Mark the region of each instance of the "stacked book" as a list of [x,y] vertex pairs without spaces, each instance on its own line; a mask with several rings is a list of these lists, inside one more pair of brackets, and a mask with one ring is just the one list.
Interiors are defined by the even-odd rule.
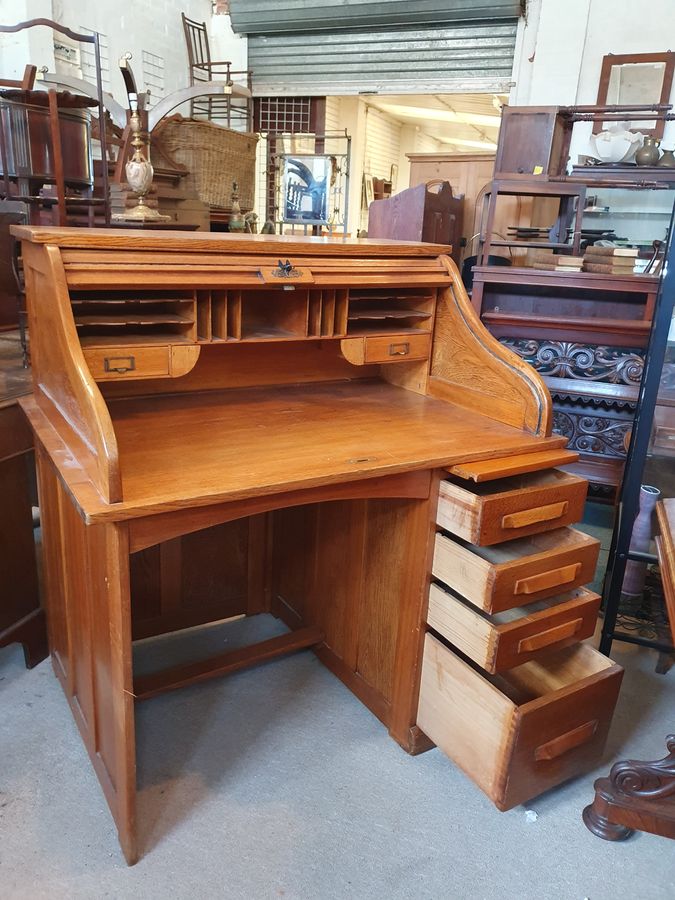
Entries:
[[583,272],[617,275],[632,275],[638,255],[639,250],[630,248],[589,246],[586,250],[583,260]]
[[528,250],[526,265],[530,267],[552,271],[580,272],[584,261],[584,257],[559,254],[555,254],[552,250]]

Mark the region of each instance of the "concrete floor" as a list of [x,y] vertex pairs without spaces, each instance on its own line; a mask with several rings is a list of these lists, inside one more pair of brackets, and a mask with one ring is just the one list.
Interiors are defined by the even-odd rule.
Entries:
[[[657,758],[664,755],[664,735],[675,728],[675,670],[664,676],[654,674],[655,654],[617,643],[614,656],[628,670],[605,757],[598,769],[527,804],[539,817],[530,821],[523,806],[501,814],[438,749],[412,759],[390,740],[381,724],[308,652],[152,700],[138,706],[140,832],[144,856],[133,869],[124,865],[110,815],[49,662],[26,672],[18,646],[0,650],[0,897],[4,900],[102,898],[225,898],[309,900],[392,898],[471,900],[672,900],[675,896],[675,842],[640,833],[624,844],[605,843],[590,834],[580,820],[581,809],[592,800],[592,781],[618,757]],[[172,657],[230,647],[277,632],[279,625],[265,616],[229,627],[195,631],[170,640]],[[147,642],[138,649],[139,668],[154,669],[160,650],[156,642]]]

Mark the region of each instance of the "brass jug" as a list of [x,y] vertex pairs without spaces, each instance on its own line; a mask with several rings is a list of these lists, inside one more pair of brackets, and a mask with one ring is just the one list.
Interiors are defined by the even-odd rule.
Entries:
[[659,147],[660,141],[652,137],[645,137],[641,148],[635,153],[635,160],[638,166],[654,166],[658,163],[660,154]]

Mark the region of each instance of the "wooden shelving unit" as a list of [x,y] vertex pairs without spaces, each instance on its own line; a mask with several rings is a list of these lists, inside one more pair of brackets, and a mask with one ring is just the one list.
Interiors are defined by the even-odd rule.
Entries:
[[495,337],[538,369],[553,394],[554,429],[568,437],[570,448],[580,452],[580,461],[572,468],[592,481],[595,496],[610,500],[623,472],[626,438],[631,428],[659,278],[647,275],[616,276],[575,272],[553,272],[527,268],[486,266],[475,268],[472,305]]

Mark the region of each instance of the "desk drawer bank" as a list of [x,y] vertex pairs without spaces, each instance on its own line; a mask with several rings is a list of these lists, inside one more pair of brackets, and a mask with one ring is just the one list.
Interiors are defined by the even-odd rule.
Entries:
[[[33,358],[34,396],[21,404],[36,435],[50,647],[54,665],[116,824],[127,862],[137,861],[135,703],[308,648],[380,719],[393,739],[412,755],[437,745],[504,810],[592,766],[601,754],[622,671],[588,645],[600,599],[583,586],[593,579],[598,543],[577,530],[587,485],[561,468],[576,458],[551,431],[551,398],[537,373],[491,337],[476,318],[445,246],[381,241],[16,227],[24,258]],[[133,641],[242,615],[278,618],[277,636],[245,648],[148,673],[133,670]]]

